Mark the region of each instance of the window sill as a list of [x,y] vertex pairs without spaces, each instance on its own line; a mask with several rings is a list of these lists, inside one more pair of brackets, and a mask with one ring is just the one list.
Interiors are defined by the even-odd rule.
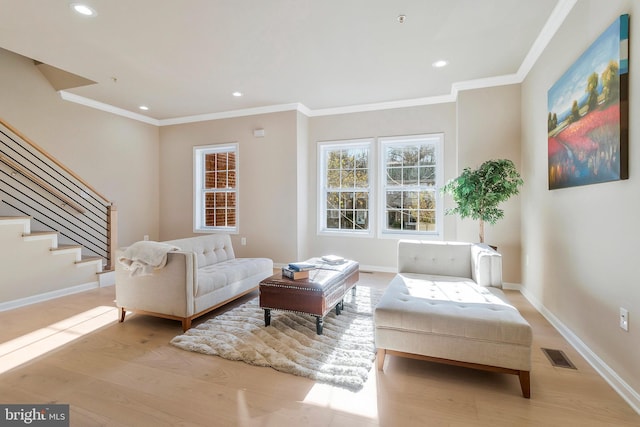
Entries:
[[358,232],[338,231],[320,230],[317,234],[318,236],[327,237],[344,237],[367,238],[373,238],[375,234],[369,231],[365,232]]
[[379,233],[378,238],[383,239],[392,239],[399,240],[403,239],[422,240],[436,240],[440,241],[443,240],[443,236],[441,232],[431,232],[413,233],[405,232],[407,233],[385,232],[384,231]]
[[238,230],[234,228],[224,229],[220,228],[212,229],[206,229],[198,228],[193,230],[194,233],[211,234],[224,234],[235,235],[240,234]]

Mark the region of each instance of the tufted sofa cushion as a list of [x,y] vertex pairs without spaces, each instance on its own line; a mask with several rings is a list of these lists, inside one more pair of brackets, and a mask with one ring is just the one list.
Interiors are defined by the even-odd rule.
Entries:
[[398,271],[400,272],[455,276],[467,278],[472,278],[471,263],[471,254],[470,250],[471,244],[462,242],[437,242],[429,241],[427,242],[402,240],[398,242]]
[[502,256],[487,245],[462,242],[419,241],[409,240],[399,240],[398,245],[398,273],[416,273],[459,277],[471,279],[481,286],[487,286],[502,287]]
[[200,236],[197,238],[187,238],[168,241],[163,243],[175,245],[183,251],[194,252],[196,259],[196,267],[197,269],[228,260],[235,259],[235,256],[231,241],[230,236],[226,234],[210,234],[212,235]]
[[480,286],[471,280],[459,277],[405,273],[397,275],[390,283],[375,311],[375,327],[400,331],[406,331],[425,336],[457,337],[477,341],[519,345],[527,347],[531,345],[532,333],[530,326],[514,306],[510,304],[500,289]]
[[195,291],[197,297],[221,289],[230,284],[239,282],[250,277],[258,274],[262,271],[272,269],[272,261],[268,259],[258,258],[240,258],[229,260],[215,264],[208,265],[198,269],[198,282]]

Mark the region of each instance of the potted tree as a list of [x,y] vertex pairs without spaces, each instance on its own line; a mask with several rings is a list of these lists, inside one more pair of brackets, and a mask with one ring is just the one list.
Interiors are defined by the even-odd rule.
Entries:
[[463,219],[469,217],[475,220],[479,220],[479,241],[484,244],[484,222],[494,224],[504,216],[504,211],[498,207],[500,203],[519,193],[519,188],[523,185],[523,181],[513,162],[508,159],[496,159],[484,162],[476,169],[464,168],[461,175],[447,182],[442,191],[452,196],[457,206],[447,210],[445,214],[457,214]]

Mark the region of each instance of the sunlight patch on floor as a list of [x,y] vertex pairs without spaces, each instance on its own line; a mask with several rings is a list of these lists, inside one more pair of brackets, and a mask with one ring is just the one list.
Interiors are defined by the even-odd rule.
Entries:
[[117,307],[99,306],[92,309],[6,342],[0,344],[0,374],[10,370],[79,338],[106,325],[117,321]]
[[329,408],[351,414],[376,420],[378,420],[377,391],[375,374],[372,369],[367,380],[362,389],[357,392],[353,392],[342,388],[333,386],[326,384],[316,383],[307,394],[303,402],[309,404]]

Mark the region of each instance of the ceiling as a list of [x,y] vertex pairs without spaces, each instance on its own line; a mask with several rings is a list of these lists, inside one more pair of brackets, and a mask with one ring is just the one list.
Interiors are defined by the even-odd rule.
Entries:
[[[259,111],[297,105],[312,113],[420,104],[454,99],[457,88],[487,85],[520,77],[537,48],[540,52],[576,0],[119,0],[87,0],[83,2],[98,11],[96,17],[84,17],[71,10],[69,0],[0,0],[0,47],[96,82],[97,83],[64,90],[65,99],[109,106],[159,123],[192,116],[223,114],[236,111]],[[431,65],[442,58],[449,64],[437,69]],[[399,23],[398,15],[406,15],[405,23]],[[243,97],[233,97],[233,91],[243,92]],[[150,107],[148,111],[139,110],[140,104]]]

